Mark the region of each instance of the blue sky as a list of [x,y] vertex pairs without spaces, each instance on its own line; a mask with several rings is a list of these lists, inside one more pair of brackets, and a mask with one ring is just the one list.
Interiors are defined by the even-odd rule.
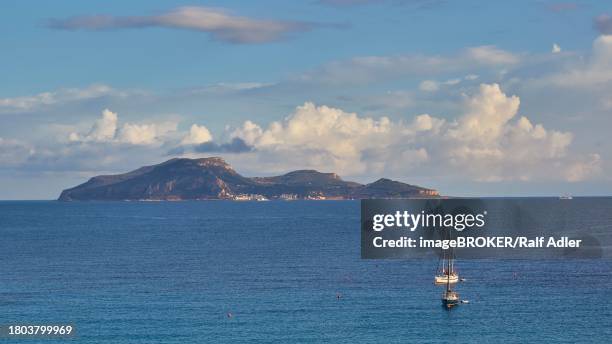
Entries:
[[457,195],[555,195],[561,193],[610,195],[612,188],[609,176],[612,143],[607,130],[612,124],[612,71],[612,22],[610,5],[597,1],[573,2],[533,1],[510,2],[413,0],[313,0],[305,1],[86,1],[6,1],[0,14],[2,82],[0,86],[0,178],[0,199],[54,199],[60,191],[101,173],[118,173],[179,155],[191,157],[221,155],[246,175],[268,175],[306,167],[338,172],[347,179],[369,182],[384,176],[440,189],[442,193]]
[[[311,68],[331,60],[367,55],[388,55],[415,52],[430,54],[446,54],[468,46],[493,44],[512,51],[548,51],[552,41],[559,41],[569,49],[588,49],[596,33],[590,25],[593,17],[606,11],[602,2],[594,2],[557,12],[550,10],[554,3],[532,1],[514,2],[431,2],[430,6],[418,7],[419,1],[402,3],[392,1],[356,6],[323,6],[314,1],[231,2],[129,1],[80,2],[70,1],[39,2],[25,1],[9,1],[2,12],[2,29],[6,34],[0,37],[3,47],[2,62],[14,66],[4,75],[8,82],[2,84],[0,91],[9,96],[42,91],[68,85],[86,85],[94,81],[111,83],[117,87],[143,87],[161,90],[222,82],[242,82],[244,78],[274,81],[292,72]],[[51,30],[44,25],[48,19],[84,15],[105,14],[122,16],[155,14],[186,5],[197,5],[224,8],[238,15],[255,17],[346,25],[344,29],[323,28],[276,43],[245,46],[212,41],[205,33],[153,28],[94,32],[71,32]]]

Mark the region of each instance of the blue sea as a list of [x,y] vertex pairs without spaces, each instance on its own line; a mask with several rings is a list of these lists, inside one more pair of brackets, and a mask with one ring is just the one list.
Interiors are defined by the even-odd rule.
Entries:
[[438,260],[360,260],[359,202],[353,201],[237,202],[213,201],[189,202],[0,202],[0,324],[73,324],[77,332],[73,339],[19,339],[14,342],[35,343],[73,342],[94,343],[342,343],[609,343],[612,336],[612,263],[608,260],[467,260],[457,262],[461,274],[468,280],[456,287],[462,298],[471,301],[447,312],[439,304],[442,289],[431,284]]

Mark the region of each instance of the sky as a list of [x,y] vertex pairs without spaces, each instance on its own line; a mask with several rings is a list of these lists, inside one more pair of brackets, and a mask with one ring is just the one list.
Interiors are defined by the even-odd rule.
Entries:
[[0,199],[55,199],[63,189],[77,185],[96,175],[121,173],[177,157],[223,156],[241,175],[268,176],[303,168],[337,173],[345,179],[367,183],[385,177],[440,190],[441,194],[457,196],[509,196],[612,195],[612,7],[607,2],[390,0],[221,1],[8,1],[3,1],[0,16]]

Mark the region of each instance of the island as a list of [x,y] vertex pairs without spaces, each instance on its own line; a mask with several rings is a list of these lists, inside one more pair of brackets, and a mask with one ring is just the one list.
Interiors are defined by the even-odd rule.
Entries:
[[193,200],[234,200],[238,201],[293,200],[327,200],[389,198],[422,198],[439,197],[439,193],[435,190],[382,178],[370,184],[363,184],[342,180],[336,173],[324,173],[313,170],[298,170],[279,176],[250,178],[239,175],[224,159],[217,157],[195,159],[175,158],[156,165],[142,167],[124,174],[97,176],[80,185],[63,191],[59,197],[59,201],[132,200],[152,201]]

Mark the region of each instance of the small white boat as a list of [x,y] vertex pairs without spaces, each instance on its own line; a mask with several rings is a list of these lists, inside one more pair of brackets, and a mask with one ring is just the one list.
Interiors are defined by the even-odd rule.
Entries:
[[563,195],[558,198],[561,200],[571,200],[574,198],[571,195],[567,194],[565,195]]
[[454,264],[454,260],[453,253],[445,251],[439,263],[439,265],[434,278],[434,284],[438,285],[445,284],[454,284],[459,282],[459,276],[455,268]]
[[459,281],[459,277],[457,273],[453,271],[450,275],[446,274],[436,275],[434,279],[434,283],[437,284],[446,284],[448,283],[453,284],[458,282]]

